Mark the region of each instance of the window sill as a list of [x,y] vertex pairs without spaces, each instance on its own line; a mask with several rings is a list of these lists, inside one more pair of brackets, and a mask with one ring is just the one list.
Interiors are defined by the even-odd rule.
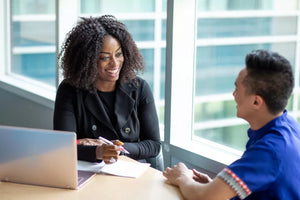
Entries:
[[56,88],[52,86],[47,85],[40,82],[28,79],[26,77],[12,76],[4,75],[0,77],[0,88],[7,91],[29,100],[35,102],[44,106],[52,109],[54,108],[54,104],[56,93]]
[[186,146],[185,145],[185,149],[187,149],[202,156],[212,160],[216,161],[225,165],[229,165],[230,164],[234,161],[240,158],[243,152],[223,145],[204,139],[200,139],[197,141],[191,141],[191,142],[188,147]]
[[[243,152],[214,142],[203,139],[196,141],[189,141],[185,143],[175,144],[170,145],[171,154],[175,155],[179,158],[186,161],[195,166],[201,167],[201,168],[211,172],[215,174],[219,173],[222,169],[241,157]],[[165,149],[166,151],[166,145],[164,145]]]

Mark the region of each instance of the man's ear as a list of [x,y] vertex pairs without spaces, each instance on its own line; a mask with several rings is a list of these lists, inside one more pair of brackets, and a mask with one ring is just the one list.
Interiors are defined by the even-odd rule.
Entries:
[[253,103],[255,107],[260,108],[264,103],[264,101],[262,97],[258,95],[255,95],[254,98],[254,103]]

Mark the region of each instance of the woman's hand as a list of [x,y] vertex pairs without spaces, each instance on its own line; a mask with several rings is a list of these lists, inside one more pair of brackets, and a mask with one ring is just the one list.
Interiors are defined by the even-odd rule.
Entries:
[[77,140],[77,144],[82,145],[96,146],[100,146],[104,144],[104,142],[98,139],[84,138],[83,139],[79,139]]
[[123,148],[124,147],[120,146],[124,144],[121,141],[117,140],[113,140],[112,143],[114,144],[108,144],[98,139],[85,138],[81,139],[78,139],[77,142],[78,145],[82,145],[97,146],[96,149],[96,159],[101,160],[103,160],[106,164],[110,164],[116,162],[118,159],[119,155]]
[[122,149],[122,147],[120,146],[109,144],[102,144],[101,146],[97,146],[96,149],[96,158],[102,160],[107,164],[111,164],[117,161],[120,153]]

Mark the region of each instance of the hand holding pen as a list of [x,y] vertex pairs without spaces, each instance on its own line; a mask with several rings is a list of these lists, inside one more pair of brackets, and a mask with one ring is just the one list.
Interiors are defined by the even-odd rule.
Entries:
[[[105,143],[108,144],[115,144],[111,141],[107,140],[107,139],[100,136],[99,135],[99,140],[100,140]],[[120,141],[117,140],[117,144],[114,145],[122,146],[124,143]],[[123,146],[122,148],[122,152],[124,152],[126,154],[130,154]]]
[[108,140],[102,137],[98,138],[100,139],[96,139],[88,138],[78,139],[77,142],[78,145],[91,146],[96,146],[96,159],[101,160],[103,160],[105,163],[110,164],[116,162],[120,153],[121,152],[129,154],[129,152],[121,146],[124,144],[122,142],[117,140],[111,141]]

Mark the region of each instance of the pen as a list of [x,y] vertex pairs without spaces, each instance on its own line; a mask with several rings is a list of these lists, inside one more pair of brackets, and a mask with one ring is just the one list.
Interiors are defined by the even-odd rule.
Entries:
[[[107,144],[111,144],[114,145],[112,142],[103,137],[99,136],[99,140],[100,140]],[[123,147],[122,146],[122,151],[127,154],[131,154]],[[122,145],[123,145],[123,142],[120,141],[119,143]]]

